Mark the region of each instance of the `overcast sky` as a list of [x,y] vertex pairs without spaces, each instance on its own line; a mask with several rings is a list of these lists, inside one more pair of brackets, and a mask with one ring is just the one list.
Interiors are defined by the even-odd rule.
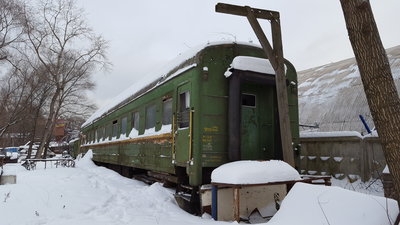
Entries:
[[[213,41],[232,40],[259,43],[247,21],[244,17],[215,13],[215,5],[219,2],[240,5],[248,5],[252,7],[280,11],[284,54],[285,58],[292,62],[298,71],[353,57],[339,0],[251,0],[222,1],[206,0],[170,0],[166,1],[154,0],[137,1],[119,0],[78,0],[79,6],[84,8],[89,25],[99,34],[110,42],[109,59],[113,65],[111,71],[101,72],[96,72],[93,77],[96,82],[97,86],[94,92],[89,93],[89,97],[101,107],[136,81],[156,68],[164,65],[171,59],[195,46]],[[386,48],[400,45],[400,30],[398,24],[400,20],[400,0],[370,0],[383,43]],[[268,34],[270,30],[269,22],[260,20]]]

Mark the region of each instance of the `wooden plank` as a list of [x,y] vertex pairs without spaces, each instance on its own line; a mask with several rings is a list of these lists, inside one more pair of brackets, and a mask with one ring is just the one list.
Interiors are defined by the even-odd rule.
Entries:
[[277,70],[277,63],[275,55],[273,51],[272,47],[269,42],[268,39],[262,29],[255,16],[252,12],[250,8],[247,8],[247,14],[246,16],[252,28],[260,42],[261,45],[266,55],[275,71]]
[[233,190],[233,205],[234,217],[235,221],[239,222],[240,220],[240,188],[238,187],[234,187]]
[[266,36],[256,18],[252,12],[250,8],[247,8],[247,18],[261,44],[267,57],[269,60],[275,71],[276,75],[275,79],[277,96],[279,118],[281,141],[283,156],[283,160],[293,167],[295,166],[293,150],[292,145],[292,138],[290,124],[289,111],[287,91],[286,82],[286,77],[284,72],[283,55],[279,18],[271,21],[273,41],[274,48],[272,48]]
[[280,128],[283,156],[284,161],[291,165],[293,167],[295,167],[294,155],[293,151],[291,130],[289,112],[288,94],[287,93],[286,78],[284,68],[284,63],[282,42],[281,33],[280,20],[276,19],[271,21],[272,37],[273,43],[273,47],[277,63],[276,74],[276,85],[278,109]]
[[216,6],[216,12],[229,14],[241,16],[247,16],[247,11],[246,7],[251,9],[256,18],[266,19],[270,20],[274,19],[279,18],[279,13],[275,11],[266,10],[254,8],[249,8],[251,7],[245,6],[245,7],[227,4],[222,3],[218,3]]

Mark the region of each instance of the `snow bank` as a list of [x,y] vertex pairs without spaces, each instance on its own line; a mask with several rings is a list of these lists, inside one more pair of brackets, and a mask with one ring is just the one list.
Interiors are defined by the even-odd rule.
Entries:
[[[168,189],[157,183],[149,186],[139,181],[123,177],[111,170],[93,165],[90,161],[92,155],[90,151],[78,162],[76,168],[49,167],[45,169],[41,166],[32,171],[28,171],[19,164],[13,164],[17,170],[17,184],[0,185],[0,210],[1,224],[14,225],[69,225],[73,224],[84,225],[125,225],[129,224],[152,225],[184,225],[229,224],[224,222],[214,221],[210,219],[197,217],[187,213],[178,207],[174,198],[174,190]],[[11,164],[5,164],[5,170],[10,169]]]
[[272,160],[268,161],[238,161],[225,164],[217,168],[212,172],[211,179],[213,183],[243,184],[259,184],[263,183],[284,181],[293,180],[300,180],[301,178],[299,174],[295,169],[285,162],[278,160]]
[[233,59],[233,60],[230,66],[224,75],[228,77],[233,73],[229,70],[234,69],[245,71],[249,71],[268,74],[275,75],[275,71],[272,66],[269,60],[267,59],[260,58],[247,56],[238,56]]
[[78,160],[77,158],[76,162],[76,166],[79,167],[85,167],[89,168],[92,167],[96,167],[96,166],[92,160],[93,156],[93,154],[92,149],[89,149],[83,157]]
[[[24,171],[26,169],[19,164],[15,163],[8,163],[3,166],[3,174],[1,174],[5,176],[8,175],[18,175],[16,174],[20,171]],[[0,170],[1,172],[1,167]]]
[[285,225],[289,224],[304,225],[319,225],[323,224],[336,225],[353,225],[357,224],[370,225],[389,225],[393,224],[399,212],[397,202],[391,199],[363,194],[347,190],[337,187],[332,187],[300,183],[296,183],[283,201],[280,209],[270,221],[267,225]]

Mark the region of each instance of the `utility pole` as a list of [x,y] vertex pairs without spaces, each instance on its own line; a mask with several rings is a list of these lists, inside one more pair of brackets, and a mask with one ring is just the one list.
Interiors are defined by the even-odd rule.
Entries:
[[[252,28],[260,42],[265,53],[275,71],[276,76],[275,77],[278,107],[281,143],[283,154],[283,160],[292,166],[295,167],[292,143],[292,137],[290,123],[288,101],[286,79],[284,68],[284,62],[282,44],[280,21],[280,17],[279,12],[253,8],[246,6],[241,6],[219,3],[216,6],[216,12],[229,14],[248,17],[247,18]],[[271,21],[272,41],[273,45],[271,46],[257,19],[265,19]]]

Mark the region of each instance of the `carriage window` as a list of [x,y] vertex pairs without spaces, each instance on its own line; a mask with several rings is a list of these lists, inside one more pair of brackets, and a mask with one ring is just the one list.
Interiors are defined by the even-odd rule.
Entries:
[[98,127],[96,131],[96,141],[97,141],[101,140],[102,134],[102,127]]
[[87,144],[88,142],[88,133],[85,133],[83,137],[84,139],[84,143]]
[[102,139],[105,140],[107,135],[106,134],[106,126],[103,126],[102,129]]
[[108,124],[110,125],[107,125],[106,130],[106,137],[109,138],[112,136],[112,124]]
[[127,117],[123,117],[121,120],[121,135],[126,135],[127,127]]
[[113,120],[112,127],[112,137],[116,137],[118,133],[118,122],[116,119],[114,122]]
[[252,107],[256,107],[256,96],[251,94],[242,94],[242,104],[243,106]]
[[156,117],[156,105],[154,104],[149,106],[146,109],[146,119],[145,128],[148,129],[153,128],[155,127]]
[[97,142],[98,141],[99,133],[99,129],[96,129],[95,131],[95,135],[94,142]]
[[104,134],[103,130],[104,131],[103,127],[99,127],[97,130],[97,136],[96,140],[101,141],[99,140],[103,139]]
[[90,133],[89,138],[90,136],[90,142],[93,142],[93,131],[88,132]]
[[132,125],[132,129],[134,129],[138,131],[139,131],[139,112],[134,112],[132,115],[132,123],[131,121]]
[[188,91],[185,92],[180,94],[180,104],[181,102],[180,107],[181,111],[183,111],[190,108],[190,92]]
[[181,93],[179,97],[180,102],[178,119],[179,123],[179,128],[184,128],[189,126],[190,106],[190,92],[188,91]]
[[163,119],[162,123],[163,125],[167,125],[172,123],[172,98],[168,98],[163,101]]

